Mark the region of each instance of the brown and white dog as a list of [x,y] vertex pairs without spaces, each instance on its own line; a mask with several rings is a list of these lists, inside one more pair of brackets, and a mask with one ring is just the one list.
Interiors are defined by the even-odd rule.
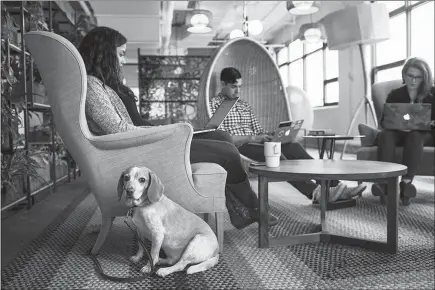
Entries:
[[[159,269],[156,274],[163,277],[175,272],[182,271],[189,264],[196,264],[187,268],[187,274],[205,271],[218,263],[219,255],[219,246],[216,236],[207,223],[195,214],[185,209],[164,195],[164,186],[154,172],[145,167],[131,167],[124,171],[119,179],[118,186],[119,200],[124,193],[126,206],[133,207],[132,220],[137,229],[139,237],[143,240],[147,239],[151,241],[151,255],[154,265],[169,265],[169,267]],[[143,256],[144,250],[139,242],[138,252],[130,258],[137,263]],[[149,273],[151,269],[150,261],[140,271]],[[167,257],[166,259],[159,258],[159,252],[162,247]]]

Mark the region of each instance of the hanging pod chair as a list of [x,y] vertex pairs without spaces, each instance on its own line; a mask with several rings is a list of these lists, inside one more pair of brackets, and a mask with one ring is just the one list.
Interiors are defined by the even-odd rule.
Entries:
[[[291,120],[291,115],[286,90],[283,84],[279,70],[274,60],[268,51],[260,42],[248,37],[243,37],[230,40],[217,48],[206,67],[204,72],[201,77],[199,87],[199,94],[197,114],[197,120],[201,127],[205,126],[211,116],[211,112],[209,102],[221,91],[220,74],[223,69],[227,67],[233,67],[239,70],[242,76],[242,87],[240,93],[240,98],[248,102],[252,107],[263,129],[267,131],[274,131],[279,123],[278,122]],[[252,160],[244,157],[247,167]]]
[[227,67],[233,67],[239,70],[242,76],[243,83],[240,93],[240,98],[246,101],[252,106],[261,126],[267,131],[272,131],[276,129],[277,124],[281,121],[291,120],[290,111],[286,91],[281,78],[279,70],[274,60],[268,51],[260,42],[248,37],[243,37],[230,40],[217,48],[207,65],[200,79],[197,117],[200,125],[204,126],[211,117],[211,111],[208,103],[221,91],[220,76],[220,72]]

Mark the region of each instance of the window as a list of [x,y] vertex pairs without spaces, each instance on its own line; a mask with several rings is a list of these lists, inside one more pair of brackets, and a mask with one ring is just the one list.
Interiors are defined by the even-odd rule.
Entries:
[[306,57],[306,74],[305,85],[306,85],[305,89],[310,97],[311,103],[314,107],[319,106],[324,106],[324,99],[323,88],[324,90],[323,82],[324,78],[323,73],[323,50],[318,50],[311,54]]
[[289,70],[288,65],[284,65],[279,68],[280,74],[283,81],[283,86],[286,87],[289,85],[288,82],[289,81],[288,70]]
[[399,79],[401,78],[401,72],[402,68],[401,66],[397,66],[395,67],[379,71],[377,75],[377,82],[382,82],[390,80]]
[[292,86],[295,86],[300,88],[304,88],[304,83],[303,85],[304,79],[304,74],[303,61],[304,60],[300,59],[291,63],[289,71],[289,81]]
[[288,59],[289,54],[288,51],[288,47],[285,47],[279,51],[277,55],[277,61],[282,80],[283,80],[283,86],[286,87],[288,86],[289,76],[288,77],[289,72]]
[[[338,104],[339,95],[338,94],[339,89],[338,78],[338,51],[329,51],[325,43],[303,43],[298,39],[289,44],[288,49],[283,49],[278,53],[283,55],[278,58],[278,64],[282,77],[288,79],[289,85],[295,86],[304,89],[309,95],[311,104],[316,107],[332,105]],[[285,59],[284,54],[288,54],[288,61],[284,62]]]
[[433,72],[434,66],[434,1],[378,1],[386,4],[390,15],[390,24],[391,38],[388,40],[375,45],[374,54],[374,66],[372,74],[372,82],[378,82],[396,79],[401,79],[401,68],[406,58],[413,56],[422,57],[428,62]]
[[338,64],[339,66],[338,57],[338,51],[336,50],[332,50],[332,51],[327,48],[325,50],[325,63],[326,61],[325,68],[325,78],[328,79],[338,78],[339,72],[339,71]]
[[290,62],[303,57],[303,43],[298,39],[289,44],[289,60]]
[[388,41],[381,42],[376,45],[376,65],[382,65],[406,58],[406,14],[400,14],[390,19],[390,31],[391,37]]
[[434,6],[434,1],[430,1],[429,3],[422,5],[418,6],[414,9],[412,9],[410,14],[411,20],[411,33],[410,37],[411,49],[411,55],[421,57],[425,59],[428,62],[432,69],[432,73],[434,70]]

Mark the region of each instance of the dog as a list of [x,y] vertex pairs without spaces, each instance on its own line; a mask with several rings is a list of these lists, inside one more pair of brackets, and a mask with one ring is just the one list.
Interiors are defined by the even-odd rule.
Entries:
[[[190,264],[194,264],[187,269],[187,274],[191,274],[204,271],[216,265],[219,259],[219,246],[216,236],[208,224],[197,215],[185,209],[165,196],[163,184],[153,171],[145,167],[138,167],[134,166],[125,170],[120,176],[117,189],[120,201],[125,194],[125,204],[133,209],[132,220],[136,227],[138,235],[142,240],[147,239],[151,241],[151,250],[150,255],[154,265],[169,265],[170,267],[161,268],[155,273],[159,276],[164,277],[175,272],[182,271]],[[137,253],[129,259],[137,263],[143,256],[144,250],[139,242]],[[151,270],[151,264],[150,260],[140,271],[148,274]],[[165,259],[159,258],[160,248],[166,255]]]

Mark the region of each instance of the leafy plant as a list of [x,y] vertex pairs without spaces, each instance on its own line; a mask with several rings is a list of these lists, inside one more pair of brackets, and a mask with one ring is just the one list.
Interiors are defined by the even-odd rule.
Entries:
[[5,189],[10,188],[17,194],[17,190],[13,182],[17,178],[26,174],[31,177],[37,179],[46,184],[49,184],[38,173],[35,169],[43,168],[31,157],[42,153],[43,152],[35,153],[35,151],[28,150],[27,152],[24,150],[18,150],[14,151],[12,155],[2,155],[1,170],[1,177],[2,193]]
[[2,42],[1,70],[2,74],[1,99],[1,141],[2,149],[7,148],[9,152],[6,154],[1,154],[1,176],[2,194],[7,188],[11,188],[16,194],[17,190],[13,182],[20,176],[26,174],[45,183],[47,182],[37,173],[36,169],[41,168],[36,161],[31,158],[39,153],[32,150],[17,150],[2,145],[8,145],[10,138],[14,140],[20,140],[20,136],[17,129],[22,122],[19,116],[19,112],[23,110],[25,105],[23,101],[22,83],[19,82],[20,77],[19,69],[19,65],[9,65],[11,60],[6,58],[5,48]]

